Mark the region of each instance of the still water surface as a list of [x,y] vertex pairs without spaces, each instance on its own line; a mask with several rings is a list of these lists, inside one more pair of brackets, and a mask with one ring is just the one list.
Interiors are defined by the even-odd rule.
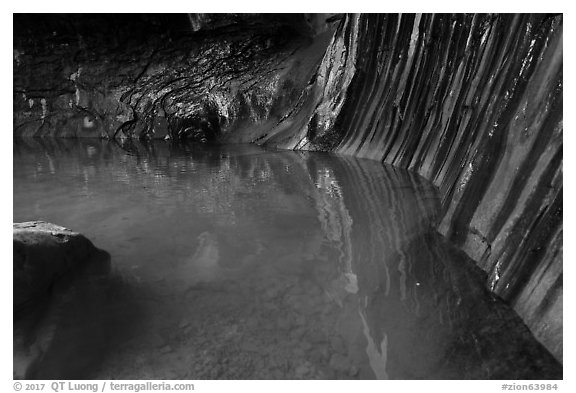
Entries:
[[79,231],[112,255],[113,270],[102,284],[75,286],[73,295],[53,300],[45,334],[50,336],[36,375],[45,379],[74,378],[119,379],[371,379],[560,378],[561,368],[533,339],[512,311],[484,291],[481,274],[459,253],[448,248],[434,230],[440,205],[434,187],[419,176],[372,161],[314,153],[267,151],[254,146],[204,147],[162,143],[146,144],[61,140],[27,140],[14,143],[14,221],[43,220]]

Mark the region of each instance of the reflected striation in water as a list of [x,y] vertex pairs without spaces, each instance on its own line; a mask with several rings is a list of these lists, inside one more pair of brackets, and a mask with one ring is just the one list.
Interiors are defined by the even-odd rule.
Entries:
[[39,328],[41,358],[30,377],[49,379],[76,378],[121,379],[369,379],[562,378],[561,366],[535,341],[516,315],[484,289],[482,275],[462,254],[449,248],[434,231],[439,205],[435,189],[419,176],[372,161],[316,153],[267,151],[254,146],[216,147],[129,143],[122,146],[112,142],[59,140],[27,140],[14,143],[14,221],[42,219],[82,232],[99,247],[111,252],[114,269],[104,284],[74,286],[73,296],[56,296]]

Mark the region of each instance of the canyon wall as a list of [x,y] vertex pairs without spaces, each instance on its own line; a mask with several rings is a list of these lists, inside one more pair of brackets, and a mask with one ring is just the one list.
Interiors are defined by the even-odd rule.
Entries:
[[257,141],[265,145],[291,149],[322,150],[369,158],[412,170],[431,180],[438,188],[444,204],[438,231],[467,253],[488,275],[487,285],[515,308],[535,334],[558,359],[562,359],[562,67],[562,15],[532,15],[513,14],[499,15],[454,14],[450,15],[374,15],[347,15],[338,28],[317,72],[314,82],[300,99],[303,105]]
[[229,143],[250,140],[252,134],[271,128],[291,110],[322,57],[337,22],[325,22],[325,17],[300,15],[218,14],[185,15],[167,14],[144,15],[58,14],[49,15],[16,14],[13,56],[14,78],[13,99],[14,137],[93,137],[97,138],[190,139],[205,143],[229,135]]
[[434,183],[443,203],[437,231],[466,253],[487,273],[487,286],[514,307],[539,340],[562,361],[562,247],[563,17],[555,14],[366,14],[262,17],[257,15],[204,15],[170,16],[115,16],[103,23],[97,16],[15,16],[14,65],[14,136],[44,136],[124,138],[191,138],[198,141],[249,142],[286,149],[328,151],[372,159],[416,172]]

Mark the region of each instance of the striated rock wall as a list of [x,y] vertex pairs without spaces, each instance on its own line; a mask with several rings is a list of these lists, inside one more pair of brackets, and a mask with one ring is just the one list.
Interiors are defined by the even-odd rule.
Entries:
[[432,181],[439,189],[444,204],[438,231],[467,253],[488,274],[487,285],[497,294],[512,304],[535,334],[558,359],[562,359],[562,67],[562,15],[528,14],[491,15],[459,14],[445,15],[381,14],[376,15],[347,15],[338,27],[314,80],[301,99],[304,104],[257,141],[266,145],[292,149],[325,150],[377,160],[415,171]]

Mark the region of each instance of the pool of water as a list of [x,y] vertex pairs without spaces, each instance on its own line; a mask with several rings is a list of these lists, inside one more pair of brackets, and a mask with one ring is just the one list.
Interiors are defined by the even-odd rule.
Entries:
[[14,221],[44,220],[81,232],[112,256],[113,270],[94,286],[84,281],[70,289],[71,294],[50,299],[49,312],[37,329],[43,355],[32,377],[51,379],[413,379],[562,378],[561,366],[536,342],[516,315],[484,289],[482,275],[463,255],[447,246],[434,230],[440,207],[435,188],[419,176],[372,161],[317,153],[267,151],[255,146],[198,146],[150,143],[62,140],[17,140],[14,144]]

